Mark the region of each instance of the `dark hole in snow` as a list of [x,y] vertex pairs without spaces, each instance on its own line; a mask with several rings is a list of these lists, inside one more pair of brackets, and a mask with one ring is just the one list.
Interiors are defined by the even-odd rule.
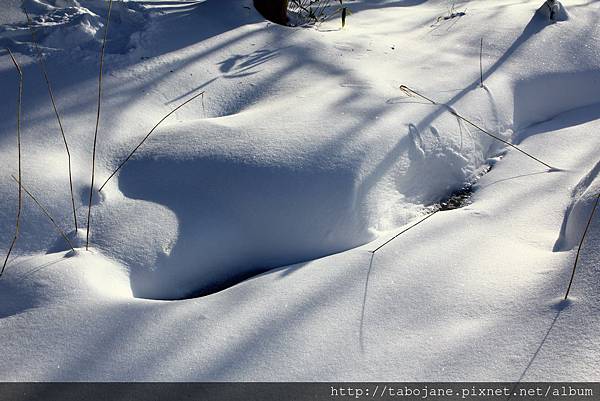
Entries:
[[471,197],[475,190],[474,185],[481,177],[489,172],[493,168],[493,164],[491,163],[483,168],[473,181],[454,191],[446,197],[442,198],[436,205],[438,206],[440,211],[445,211],[457,209],[472,204]]
[[472,184],[469,184],[455,191],[447,197],[443,199],[439,202],[439,210],[444,211],[457,209],[468,205],[472,203],[470,199],[474,191]]

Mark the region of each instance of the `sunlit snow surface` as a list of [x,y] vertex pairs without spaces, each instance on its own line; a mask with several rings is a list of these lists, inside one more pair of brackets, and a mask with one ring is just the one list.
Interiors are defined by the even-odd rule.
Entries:
[[[600,5],[583,1],[564,2],[570,18],[553,24],[536,11],[542,2],[474,1],[457,5],[466,15],[444,20],[450,6],[444,1],[368,1],[348,3],[353,12],[342,31],[337,18],[317,27],[289,28],[265,22],[248,1],[210,0],[202,2],[121,2],[114,6],[108,37],[96,170],[98,187],[165,113],[201,90],[205,95],[170,117],[92,202],[91,252],[79,248],[73,254],[33,202],[26,198],[21,234],[14,257],[0,281],[0,380],[600,380],[595,364],[600,354],[598,328],[599,213],[592,222],[580,259],[570,303],[561,303],[577,248],[598,191],[600,136]],[[68,235],[80,247],[84,242],[97,92],[98,60],[108,3],[103,1],[29,0],[23,4],[32,16],[72,153],[79,232]],[[13,50],[24,71],[23,122],[23,183],[43,202],[66,232],[73,231],[65,150],[23,14],[10,1],[0,20],[0,44]],[[7,52],[0,53],[0,83],[5,101],[0,104],[0,240],[4,250],[12,239],[17,200],[15,127],[17,79]],[[438,213],[371,254],[373,250],[433,210],[437,203],[470,183],[475,191],[466,207]],[[451,110],[557,168],[555,172],[494,140],[452,114]],[[261,274],[212,295],[178,301],[156,301],[212,292],[257,274]],[[398,89],[404,84],[441,104],[433,105]],[[479,53],[482,39],[484,88],[480,87]]]

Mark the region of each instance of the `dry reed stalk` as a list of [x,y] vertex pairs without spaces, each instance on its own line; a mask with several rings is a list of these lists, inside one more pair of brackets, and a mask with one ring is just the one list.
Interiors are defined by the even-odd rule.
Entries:
[[480,69],[480,87],[482,88],[484,87],[483,80],[483,69],[482,62],[483,44],[483,37],[481,38],[480,47],[480,55],[479,59]]
[[78,229],[78,224],[77,220],[73,186],[71,155],[59,112],[56,104],[52,88],[43,59],[42,54],[36,39],[36,31],[32,24],[32,21],[28,13],[24,9],[24,12],[27,18],[31,33],[33,44],[36,52],[37,60],[46,83],[52,105],[59,127],[66,151],[68,163],[68,169],[70,192],[74,225],[75,231]]
[[596,198],[592,211],[590,215],[586,226],[577,250],[576,256],[573,267],[572,273],[566,293],[563,300],[567,300],[572,284],[574,280],[576,269],[582,247],[588,231],[590,226],[597,207],[600,200],[600,192]]
[[57,231],[65,240],[68,244],[71,250],[75,251],[74,247],[73,245],[64,232],[58,225],[49,213],[46,208],[44,208],[41,204],[31,192],[27,190],[27,189],[18,179],[11,175],[11,176],[19,185],[22,189],[34,202],[48,218],[54,226]]
[[148,138],[156,129],[165,120],[179,109],[200,96],[202,96],[203,100],[204,91],[203,91],[187,100],[179,105],[164,116],[148,133],[142,140],[130,153],[118,167],[111,174],[105,181],[101,186],[98,191],[100,192],[108,182],[124,165],[142,145]]
[[[11,51],[7,47],[7,51],[10,56],[19,76],[19,87],[17,101],[17,140],[18,162],[18,170],[19,182],[22,178],[21,159],[21,134],[20,130],[21,124],[21,112],[23,88],[23,74],[19,65]],[[18,238],[19,234],[22,205],[22,186],[19,184],[18,195],[18,206],[15,227],[15,232],[6,256],[1,270],[0,271],[0,277],[3,275],[10,256]]]
[[102,86],[103,70],[105,50],[112,7],[113,0],[109,0],[106,24],[102,45],[100,52],[100,61],[98,85],[97,111],[93,144],[92,155],[92,168],[87,218],[86,241],[86,250],[89,250],[89,241],[90,229],[91,211],[93,192],[95,173],[95,166],[96,152],[97,138],[100,118],[101,108]]
[[415,227],[419,225],[437,213],[441,211],[441,209],[437,208],[432,212],[428,214],[424,217],[419,220],[395,235],[373,250],[368,252],[374,254],[379,250],[403,234]]
[[435,105],[441,105],[446,107],[449,111],[453,115],[477,129],[487,135],[515,149],[521,153],[541,164],[548,168],[551,171],[556,171],[560,170],[554,167],[553,167],[516,146],[513,144],[489,132],[466,118],[461,115],[449,106],[437,102],[427,97],[404,85],[401,85],[399,88],[409,96],[415,95]]

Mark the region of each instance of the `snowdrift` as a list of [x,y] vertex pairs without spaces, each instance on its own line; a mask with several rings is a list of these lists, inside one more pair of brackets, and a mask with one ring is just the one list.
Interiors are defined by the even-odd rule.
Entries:
[[[19,242],[0,284],[0,379],[14,380],[597,380],[598,241],[598,213],[592,222],[569,303],[561,303],[577,246],[598,190],[600,75],[598,5],[581,0],[566,3],[567,14],[555,23],[538,11],[541,2],[473,1],[462,15],[450,17],[444,1],[355,1],[345,29],[336,18],[316,27],[290,28],[266,22],[248,0],[208,0],[200,2],[129,1],[116,3],[108,37],[96,171],[98,188],[161,117],[194,94],[206,93],[169,118],[92,201],[90,251],[83,251],[97,95],[98,55],[108,3],[100,0],[26,0],[23,5],[31,15],[71,149],[78,231],[73,225],[65,151],[25,18],[13,1],[0,20],[0,45],[14,51],[26,77],[23,107],[23,182],[44,204],[77,248],[72,253],[39,208],[26,197]],[[0,51],[0,86],[6,99],[0,107],[0,189],[0,245],[12,240],[18,187],[10,177],[16,171],[15,122],[16,74],[8,56]],[[456,191],[468,187],[474,191],[465,207],[438,212],[424,223],[404,231]],[[552,171],[467,124],[455,112],[557,168]],[[402,84],[430,97],[436,104],[398,90]],[[481,87],[479,65],[481,37],[483,41]]]

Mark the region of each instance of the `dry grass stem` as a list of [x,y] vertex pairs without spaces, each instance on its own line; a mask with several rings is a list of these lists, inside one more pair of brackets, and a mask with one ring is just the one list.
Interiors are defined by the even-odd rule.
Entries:
[[41,204],[36,198],[18,179],[13,176],[11,176],[19,185],[19,186],[34,202],[48,218],[54,226],[59,234],[63,237],[68,244],[71,250],[75,251],[73,244],[72,244],[65,233],[59,226],[49,213],[46,208],[44,208]]
[[481,38],[480,47],[480,55],[479,59],[480,73],[480,87],[482,88],[484,87],[483,80],[483,69],[482,62],[483,44],[483,37]]
[[497,136],[484,129],[461,115],[449,106],[437,102],[423,95],[404,85],[401,85],[399,88],[405,93],[409,96],[415,95],[435,105],[440,105],[444,106],[448,109],[450,113],[454,115],[458,118],[472,126],[478,130],[491,137],[515,149],[521,153],[541,164],[548,168],[549,170],[554,171],[558,170],[557,168],[553,167],[548,164],[525,151],[513,144]]
[[178,110],[195,99],[201,96],[203,100],[204,91],[195,95],[189,99],[179,105],[164,116],[148,133],[142,140],[130,153],[111,174],[105,181],[101,186],[98,191],[100,192],[108,182],[125,164],[142,145],[148,138],[158,127],[161,123]]
[[432,213],[428,214],[410,226],[398,233],[394,236],[370,252],[374,254],[375,253],[382,248],[403,234],[422,223],[440,211],[442,210],[440,209],[435,209]]
[[58,124],[64,144],[67,156],[68,164],[68,170],[71,200],[74,226],[75,231],[77,231],[78,227],[76,212],[75,200],[73,187],[71,155],[59,112],[55,100],[54,96],[41,51],[36,40],[36,32],[29,14],[24,10],[29,25],[38,63],[46,83],[52,105]]
[[600,200],[600,192],[596,197],[596,199],[592,211],[590,215],[586,226],[580,242],[578,248],[572,271],[572,273],[564,299],[567,300],[574,279],[578,261],[583,244],[592,221],[597,207]]
[[97,111],[96,118],[92,154],[92,165],[91,180],[89,196],[87,219],[86,240],[86,250],[90,249],[89,248],[90,225],[91,215],[91,209],[92,203],[95,172],[96,146],[101,110],[102,85],[104,58],[107,38],[111,12],[113,3],[113,0],[109,0],[106,24],[102,45],[100,52],[100,62],[98,84],[98,88]]
[[[21,124],[21,112],[23,88],[23,74],[19,65],[11,51],[7,47],[7,51],[10,56],[19,76],[19,85],[17,101],[17,140],[18,162],[18,170],[19,182],[22,178],[21,159],[21,134],[20,130]],[[18,204],[14,235],[8,250],[1,270],[0,271],[0,277],[3,275],[10,256],[18,238],[19,234],[22,205],[22,186],[19,184],[18,193]]]

